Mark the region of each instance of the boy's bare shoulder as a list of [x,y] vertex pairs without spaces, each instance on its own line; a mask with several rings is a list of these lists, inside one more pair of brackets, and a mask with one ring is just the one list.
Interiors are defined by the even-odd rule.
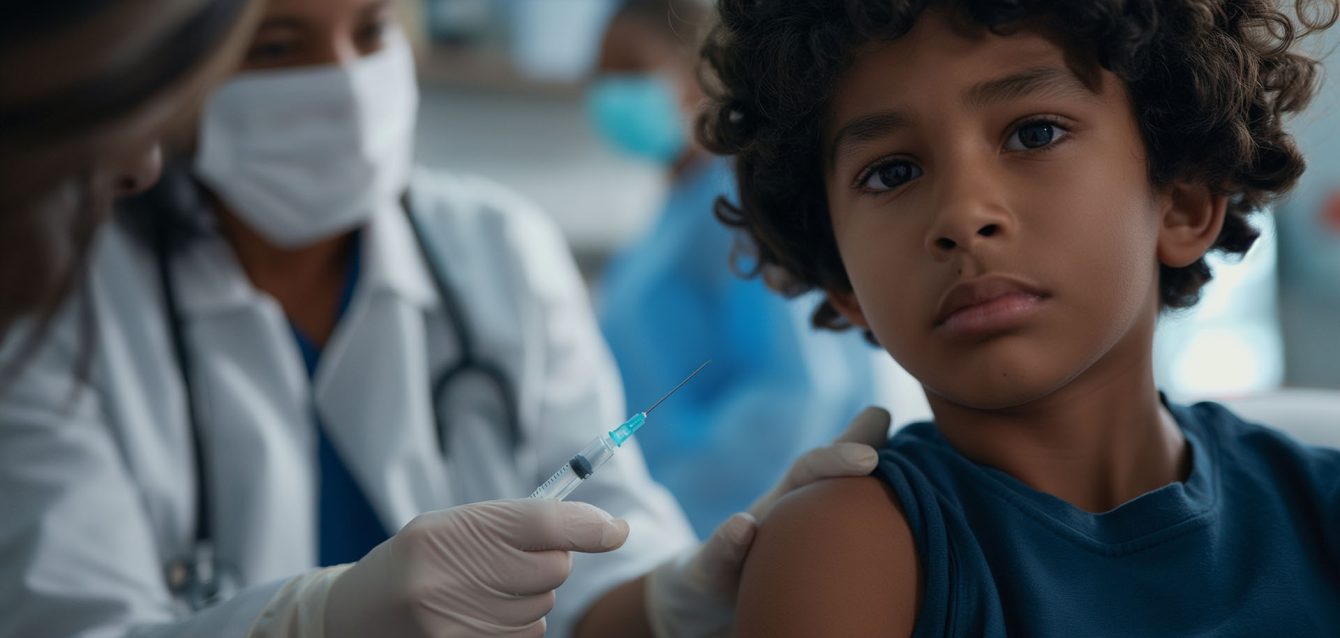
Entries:
[[746,563],[740,589],[738,630],[740,636],[876,635],[910,636],[919,606],[919,572],[912,535],[894,495],[881,481],[868,477],[824,480],[796,491],[781,500],[763,520]]

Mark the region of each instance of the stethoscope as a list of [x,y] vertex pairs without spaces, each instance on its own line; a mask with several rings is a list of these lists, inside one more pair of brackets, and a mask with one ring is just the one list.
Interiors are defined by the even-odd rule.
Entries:
[[[174,358],[184,388],[193,460],[196,470],[195,488],[197,508],[194,540],[190,552],[165,564],[165,580],[172,595],[195,611],[210,606],[235,591],[236,577],[220,564],[215,549],[207,464],[202,442],[202,418],[192,373],[192,352],[185,334],[184,322],[175,290],[170,258],[174,231],[166,215],[158,214],[154,226],[153,245]],[[447,452],[447,430],[440,399],[452,384],[469,375],[478,375],[494,388],[501,403],[507,439],[514,451],[520,444],[521,432],[515,388],[501,366],[480,356],[474,333],[465,317],[459,295],[450,284],[445,265],[431,243],[421,221],[412,212],[409,197],[404,196],[401,207],[410,225],[418,247],[426,262],[449,323],[460,345],[461,352],[457,361],[438,374],[432,383],[433,411],[439,450],[445,459]]]

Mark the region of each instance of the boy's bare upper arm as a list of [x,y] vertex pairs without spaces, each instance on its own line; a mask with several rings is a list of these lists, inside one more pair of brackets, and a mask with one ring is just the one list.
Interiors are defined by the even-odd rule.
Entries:
[[745,566],[739,594],[738,629],[739,636],[911,636],[920,602],[920,576],[912,536],[905,519],[889,489],[877,479],[864,477],[826,480],[796,491],[779,502],[761,525]]

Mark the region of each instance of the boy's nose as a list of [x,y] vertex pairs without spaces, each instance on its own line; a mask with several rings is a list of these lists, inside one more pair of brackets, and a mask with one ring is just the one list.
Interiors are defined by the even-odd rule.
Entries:
[[996,197],[997,190],[985,179],[963,179],[957,184],[950,185],[945,191],[948,195],[942,198],[938,208],[939,212],[927,231],[924,242],[926,250],[936,260],[946,260],[963,251],[971,251],[976,244],[987,241],[999,241],[1008,237],[1013,232],[1014,220],[1006,205]]
[[996,223],[986,223],[974,231],[966,233],[957,233],[950,229],[934,238],[930,246],[933,254],[946,257],[952,254],[961,247],[965,247],[971,242],[983,238],[989,238],[1000,234],[1002,230],[1001,225]]
[[935,188],[935,217],[927,228],[923,243],[927,252],[937,261],[945,261],[962,252],[971,252],[977,244],[988,241],[998,242],[1012,235],[1015,223],[1007,195],[1008,176],[998,172],[993,157],[986,157],[976,153],[964,152],[947,156]]

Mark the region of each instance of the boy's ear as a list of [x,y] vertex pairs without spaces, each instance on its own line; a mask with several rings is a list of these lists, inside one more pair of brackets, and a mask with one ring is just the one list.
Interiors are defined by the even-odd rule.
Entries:
[[851,325],[868,330],[869,326],[853,291],[841,291],[827,290],[826,295],[829,302]]
[[1168,185],[1165,195],[1158,245],[1158,258],[1163,265],[1178,268],[1188,266],[1206,254],[1215,243],[1224,224],[1228,199],[1227,195],[1215,193],[1207,184],[1200,182],[1179,182]]

